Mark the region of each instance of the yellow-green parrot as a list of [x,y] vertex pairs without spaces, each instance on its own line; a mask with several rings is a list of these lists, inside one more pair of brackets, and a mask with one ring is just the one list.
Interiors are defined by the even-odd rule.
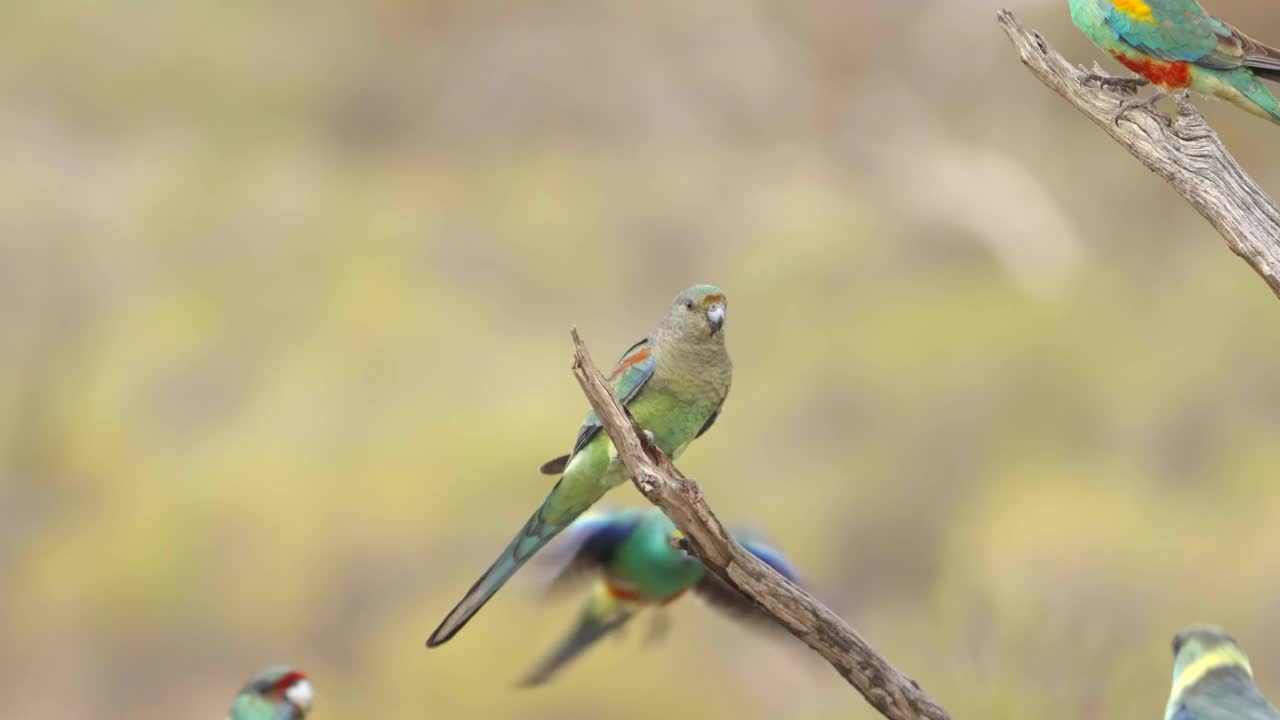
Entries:
[[[733,368],[725,345],[726,296],[718,287],[703,284],[693,286],[678,294],[654,331],[623,354],[609,376],[614,393],[641,426],[651,433],[655,445],[673,459],[710,428],[718,416],[730,388]],[[594,412],[587,415],[570,453],[542,464],[543,474],[560,474],[559,481],[489,569],[483,574],[427,640],[428,648],[450,640],[528,559],[612,488],[630,479]]]

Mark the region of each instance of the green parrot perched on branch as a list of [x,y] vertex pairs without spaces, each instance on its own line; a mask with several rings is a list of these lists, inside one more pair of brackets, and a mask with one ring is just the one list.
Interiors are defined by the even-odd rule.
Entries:
[[[1280,81],[1280,51],[1251,39],[1230,25],[1209,15],[1196,0],[1068,0],[1072,21],[1091,41],[1126,67],[1160,88],[1161,92],[1144,101],[1126,101],[1117,119],[1131,108],[1152,105],[1173,90],[1189,88],[1205,95],[1222,98],[1257,116],[1280,124],[1280,102],[1258,78]],[[1105,85],[1129,85],[1124,79],[1095,77]]]
[[[599,640],[622,627],[644,608],[666,606],[691,589],[706,601],[740,617],[771,622],[752,602],[712,573],[684,549],[683,536],[660,509],[622,511],[582,517],[569,528],[565,552],[570,558],[551,583],[553,593],[579,585],[579,581],[593,577],[592,593],[570,634],[524,678],[522,686],[540,685]],[[782,555],[758,541],[739,539],[745,548],[794,583],[797,577]]]
[[236,698],[226,720],[302,720],[310,710],[312,702],[312,687],[304,674],[287,666],[274,666],[263,671],[250,680]]
[[[624,353],[609,377],[615,394],[663,452],[673,459],[678,457],[692,441],[706,432],[716,420],[731,385],[732,367],[723,339],[727,300],[719,288],[709,285],[695,285],[678,294],[654,332]],[[485,572],[427,640],[427,647],[439,646],[455,635],[526,561],[608,491],[630,479],[594,412],[589,414],[580,429],[571,452],[541,465],[543,474],[561,474],[560,480],[490,568]]]
[[1254,682],[1249,660],[1233,638],[1219,628],[1208,626],[1192,626],[1181,631],[1174,637],[1172,645],[1175,657],[1172,687],[1164,720],[1280,720],[1280,713],[1260,693]]

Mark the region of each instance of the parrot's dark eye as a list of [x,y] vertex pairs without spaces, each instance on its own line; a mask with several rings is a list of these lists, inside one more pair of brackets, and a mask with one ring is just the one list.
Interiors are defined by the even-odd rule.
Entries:
[[1178,634],[1173,638],[1172,643],[1172,650],[1175,657],[1179,652],[1184,643],[1184,638],[1182,634]]
[[694,301],[688,300],[684,303],[686,309],[691,311],[693,310],[695,306],[693,302]]

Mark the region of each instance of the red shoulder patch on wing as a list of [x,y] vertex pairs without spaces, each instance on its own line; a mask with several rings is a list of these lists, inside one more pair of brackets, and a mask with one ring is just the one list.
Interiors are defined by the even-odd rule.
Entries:
[[643,348],[622,360],[608,378],[611,382],[630,367],[645,360],[651,356],[651,348]]
[[1151,58],[1146,58],[1139,60],[1133,59],[1121,52],[1112,52],[1113,57],[1127,68],[1145,78],[1152,83],[1166,89],[1179,89],[1188,87],[1190,83],[1190,64],[1185,62],[1169,62]]

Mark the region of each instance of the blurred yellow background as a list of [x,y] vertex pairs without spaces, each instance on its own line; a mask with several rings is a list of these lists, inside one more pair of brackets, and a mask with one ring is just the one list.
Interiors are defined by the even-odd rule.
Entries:
[[[690,600],[675,606],[675,633],[646,649],[641,625],[596,649],[546,689],[521,693],[512,684],[571,623],[577,603],[541,603],[536,572],[522,572],[454,642],[428,653],[422,642],[550,488],[537,464],[568,449],[586,405],[569,371],[569,325],[576,324],[603,365],[649,330],[681,287],[707,281],[727,289],[735,384],[720,421],[681,461],[725,521],[763,524],[818,594],[960,718],[1158,718],[1168,692],[1171,634],[1193,620],[1225,624],[1251,654],[1262,689],[1280,697],[1280,484],[1280,328],[1273,294],[1175,194],[1024,71],[993,19],[999,4],[949,0],[666,1],[148,3],[10,0],[0,14],[0,716],[25,720],[221,718],[239,685],[267,663],[295,663],[316,683],[316,718],[872,718],[870,707],[798,641],[748,632]],[[1212,124],[1265,187],[1280,188],[1280,130],[1222,103],[1200,102]],[[1070,25],[1065,0],[1023,0],[1010,7],[1077,62],[1101,57]],[[1255,0],[1212,0],[1210,8],[1260,39],[1280,44],[1280,15]],[[627,486],[608,496],[614,506],[643,501]]]

